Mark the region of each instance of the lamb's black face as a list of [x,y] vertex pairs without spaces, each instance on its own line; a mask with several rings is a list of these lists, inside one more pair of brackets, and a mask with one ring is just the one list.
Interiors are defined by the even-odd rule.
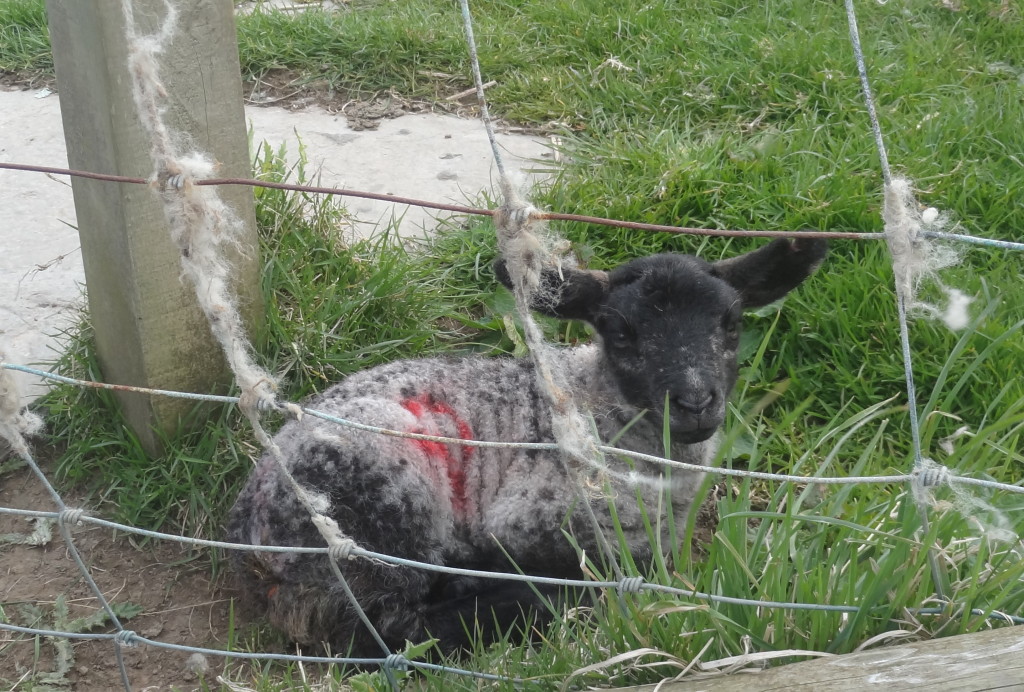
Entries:
[[627,401],[662,423],[667,401],[668,423],[674,441],[694,443],[709,439],[724,421],[727,401],[738,377],[736,356],[740,331],[742,300],[737,290],[713,274],[710,264],[686,255],[660,255],[639,259],[622,266],[610,273],[607,299],[592,320],[607,354],[606,362]]
[[[827,252],[826,241],[811,238],[779,239],[750,252],[711,264],[689,255],[665,254],[633,260],[609,273],[565,268],[543,272],[541,293],[533,298],[535,309],[559,318],[586,320],[595,327],[603,344],[606,364],[628,403],[644,410],[661,421],[668,401],[668,423],[675,442],[694,443],[709,439],[724,420],[727,400],[737,378],[736,358],[742,309],[765,305],[781,298],[815,272]],[[510,289],[513,284],[503,260],[494,265],[498,278]]]

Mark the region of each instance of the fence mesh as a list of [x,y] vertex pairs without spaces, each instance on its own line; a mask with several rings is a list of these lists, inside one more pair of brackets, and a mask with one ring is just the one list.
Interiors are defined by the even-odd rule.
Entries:
[[[514,443],[457,439],[363,425],[294,403],[277,401],[271,392],[255,392],[266,379],[248,358],[247,347],[238,348],[239,332],[229,332],[222,340],[239,380],[242,397],[217,396],[114,385],[59,376],[16,363],[0,362],[0,434],[42,483],[58,509],[51,512],[0,507],[0,514],[55,522],[68,553],[111,624],[112,633],[90,633],[23,627],[0,621],[0,629],[32,636],[111,641],[124,689],[132,689],[122,649],[141,645],[206,655],[246,659],[380,666],[394,690],[399,686],[395,672],[418,668],[489,680],[519,681],[495,674],[436,665],[408,658],[387,648],[380,636],[381,656],[374,658],[307,656],[227,651],[172,644],[128,629],[95,581],[75,542],[74,528],[86,524],[206,549],[327,554],[337,578],[345,589],[344,562],[363,559],[448,574],[562,586],[607,589],[619,595],[652,591],[678,599],[775,609],[859,613],[863,608],[850,604],[785,602],[703,592],[650,582],[617,569],[614,580],[563,579],[455,568],[415,561],[363,549],[345,536],[309,501],[304,504],[325,538],[324,547],[251,546],[163,533],[108,521],[67,505],[36,461],[25,438],[39,423],[21,408],[10,373],[16,370],[74,386],[128,390],[155,396],[171,396],[243,406],[262,444],[273,452],[275,443],[260,428],[260,412],[271,409],[323,418],[338,425],[386,435],[471,447],[506,447],[569,451],[569,458],[585,445],[576,441]],[[1024,486],[962,475],[927,458],[922,449],[907,311],[918,305],[913,295],[921,270],[913,264],[933,239],[955,241],[1014,250],[1024,249],[1024,244],[950,233],[928,227],[929,215],[917,212],[913,202],[895,192],[910,187],[892,175],[863,57],[852,0],[846,0],[852,42],[885,182],[885,233],[798,233],[763,231],[721,231],[669,227],[542,212],[521,201],[505,175],[487,111],[467,0],[460,0],[479,98],[498,168],[505,206],[498,216],[520,217],[527,220],[568,219],[650,230],[717,235],[795,236],[887,240],[893,253],[897,287],[897,319],[905,368],[913,450],[913,467],[908,473],[882,476],[811,476],[722,468],[711,470],[723,476],[802,485],[906,484],[912,492],[925,533],[935,488],[949,486],[969,509],[973,490],[983,489],[1024,495]],[[322,193],[374,196],[370,193],[232,179],[213,179],[206,168],[182,166],[184,154],[174,151],[169,134],[161,128],[156,56],[174,29],[175,13],[171,3],[160,33],[147,37],[135,36],[129,0],[123,0],[128,40],[145,69],[134,66],[140,111],[154,117],[148,126],[154,138],[155,180],[168,208],[167,215],[194,248],[196,228],[222,222],[226,216],[213,191],[220,184],[262,185]],[[638,459],[675,469],[704,471],[708,468],[634,452],[594,442],[591,453]],[[929,558],[939,604],[914,609],[915,616],[949,612],[949,595],[941,592],[941,566],[934,554]],[[148,184],[152,181],[3,162],[2,168],[86,176],[124,183]],[[194,268],[197,294],[209,293],[210,282],[223,284],[216,246],[209,246],[214,278],[202,267]],[[490,211],[387,196],[391,200],[463,213],[496,214]],[[999,621],[1024,625],[1024,617],[968,607],[965,612]],[[528,321],[528,296],[517,296],[523,317]],[[307,491],[293,482],[294,490],[302,499]],[[373,623],[364,616],[365,627],[374,632]],[[225,294],[217,299],[230,304],[232,297]]]

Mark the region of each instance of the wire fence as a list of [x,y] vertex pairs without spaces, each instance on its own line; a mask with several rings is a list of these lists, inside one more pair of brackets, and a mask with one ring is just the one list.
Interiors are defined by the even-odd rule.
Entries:
[[[416,561],[367,550],[336,532],[324,531],[325,547],[247,545],[168,534],[112,522],[67,505],[36,461],[25,439],[23,421],[19,420],[13,385],[7,382],[8,372],[19,371],[66,384],[246,406],[245,397],[217,396],[110,384],[65,377],[15,363],[0,362],[0,394],[8,400],[0,409],[0,434],[44,485],[58,509],[51,512],[0,507],[0,514],[57,522],[69,554],[115,630],[109,633],[82,633],[26,627],[0,621],[0,629],[32,636],[111,641],[124,688],[132,690],[121,649],[141,645],[186,652],[242,659],[380,666],[393,688],[399,687],[394,672],[415,669],[449,673],[481,679],[523,683],[515,678],[410,660],[381,644],[382,656],[373,658],[306,656],[228,651],[172,644],[139,634],[124,626],[94,580],[76,546],[72,530],[78,524],[89,524],[141,536],[211,549],[318,554],[327,555],[343,588],[348,588],[339,564],[351,559],[366,559],[445,574],[559,586],[610,589],[619,594],[655,592],[676,598],[753,607],[850,613],[865,612],[860,605],[771,601],[716,594],[648,582],[636,575],[623,575],[615,580],[563,579],[465,569]],[[780,483],[832,485],[867,484],[909,484],[917,500],[938,486],[982,488],[1024,495],[1023,486],[966,476],[924,458],[921,445],[907,318],[909,297],[898,291],[897,309],[906,376],[915,465],[910,473],[879,476],[819,477],[700,466],[599,444],[598,451],[679,469]],[[558,220],[615,226],[637,230],[728,237],[823,237],[831,239],[870,240],[885,239],[893,246],[894,234],[888,223],[886,233],[846,233],[832,232],[698,229],[629,222],[578,215],[543,212],[524,206],[528,216],[538,220]],[[468,447],[504,447],[554,451],[565,450],[558,442],[508,442],[459,439],[364,425],[292,403],[260,398],[262,407],[319,417],[336,424],[379,434]],[[198,178],[187,182],[196,186],[243,185],[370,198],[463,214],[496,215],[495,211],[359,191],[243,179]],[[852,0],[846,0],[851,37],[888,191],[893,182],[863,60]],[[152,180],[14,163],[0,163],[0,168],[86,177],[118,183],[153,184]],[[914,242],[922,238],[962,242],[1010,250],[1024,250],[1024,244],[916,228]],[[461,1],[479,99],[484,111],[484,122],[494,143],[476,53],[467,1]],[[1024,624],[1024,616],[967,607],[964,612],[1009,623]],[[946,613],[953,603],[942,593],[938,596],[944,607],[922,607],[911,610],[917,615]],[[921,503],[918,513],[926,527],[929,507]],[[168,3],[169,14],[167,26],[173,25],[173,7]],[[507,201],[509,186],[503,176],[502,182]],[[494,155],[501,171],[500,154],[495,146]],[[374,633],[373,624],[364,618],[365,625]],[[126,1],[129,32],[133,31]],[[932,558],[932,571],[939,570]],[[254,426],[261,432],[253,414]]]
[[[714,237],[785,238],[810,238],[832,240],[886,240],[885,232],[867,232],[796,230],[777,231],[758,229],[716,229],[655,224],[560,212],[547,212],[536,210],[531,216],[540,221],[564,221],[651,232]],[[346,197],[362,198],[461,214],[494,217],[495,209],[449,204],[409,197],[343,188],[319,186],[245,178],[207,178],[193,181],[196,186],[234,185]],[[146,178],[116,175],[54,167],[0,161],[0,169],[79,177],[103,181],[130,184],[150,185],[152,181]],[[920,237],[943,241],[950,241],[1008,250],[1024,250],[1024,243],[1014,241],[941,231],[921,229]]]
[[[635,575],[611,581],[596,581],[592,579],[564,579],[458,568],[406,559],[360,548],[351,543],[340,559],[366,559],[443,574],[567,587],[609,589],[619,594],[653,592],[676,598],[753,607],[855,614],[866,610],[859,606],[842,604],[786,602],[728,596],[648,582]],[[141,635],[119,623],[111,608],[110,615],[117,631],[103,634],[71,632],[21,626],[0,622],[0,629],[35,636],[112,641],[120,658],[121,647],[145,645],[168,650],[233,658],[345,665],[374,665],[393,670],[418,669],[462,675],[488,680],[517,681],[503,676],[409,660],[398,654],[375,658],[328,657],[240,652],[174,644]],[[47,488],[61,510],[48,512],[0,507],[0,514],[56,522],[72,556],[98,598],[103,594],[89,576],[88,569],[75,548],[71,530],[76,525],[87,524],[145,537],[209,549],[331,555],[332,547],[280,546],[238,544],[153,531],[92,516],[82,509],[67,507],[27,449],[18,449],[22,457]],[[721,468],[709,471],[725,476],[786,483],[831,485],[912,483],[921,488],[933,488],[941,484],[975,486],[1019,494],[1024,493],[1024,487],[958,475],[943,466],[906,474],[879,476],[803,476]],[[302,414],[320,417],[337,424],[379,434],[466,446],[558,450],[555,443],[515,443],[457,439],[376,427],[341,419],[311,408],[302,407]],[[3,371],[19,371],[66,384],[222,403],[239,404],[239,397],[209,395],[134,387],[75,379],[16,364],[0,362]],[[709,470],[708,468],[603,445],[600,451],[687,470]],[[970,608],[965,612],[1005,623],[1024,624],[1024,618],[1013,614]],[[947,607],[922,607],[910,610],[915,616],[948,613]],[[125,689],[132,689],[124,676]]]

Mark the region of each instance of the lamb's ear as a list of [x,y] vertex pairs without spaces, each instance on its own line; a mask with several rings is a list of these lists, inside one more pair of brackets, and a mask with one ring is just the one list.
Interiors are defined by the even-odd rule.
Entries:
[[827,251],[827,242],[821,239],[803,238],[792,239],[780,238],[754,251],[732,258],[717,262],[712,265],[712,273],[732,285],[742,295],[744,307],[759,307],[780,299],[811,275],[821,263]]
[[[531,308],[545,315],[562,319],[573,319],[590,321],[608,294],[609,286],[607,273],[602,271],[594,271],[563,267],[561,268],[545,268],[542,272],[539,286],[532,299]],[[512,283],[505,260],[499,257],[494,264],[495,275],[502,284],[511,290]]]

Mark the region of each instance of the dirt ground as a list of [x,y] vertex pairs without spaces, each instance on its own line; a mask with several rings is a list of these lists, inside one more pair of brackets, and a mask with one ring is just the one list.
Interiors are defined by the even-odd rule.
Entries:
[[[225,650],[233,634],[241,637],[258,625],[257,619],[241,605],[232,609],[232,600],[240,596],[227,578],[214,578],[209,553],[161,540],[138,547],[130,537],[86,524],[73,529],[74,542],[103,594],[118,610],[124,627],[143,636],[169,643]],[[87,626],[78,619],[98,616],[100,607],[69,554],[55,524],[47,537],[38,531],[37,521],[0,513],[0,614],[13,624],[48,629],[102,633],[114,631],[108,622]],[[75,641],[70,644],[0,630],[0,688],[15,690],[96,690],[119,689],[121,685],[112,641]],[[195,659],[184,653],[144,646],[123,650],[132,689],[146,692],[199,691],[201,669],[207,683],[216,688],[217,675],[225,674],[234,681],[245,678],[247,665],[212,656]],[[43,485],[27,467],[0,474],[0,506],[53,512],[55,505]],[[719,485],[698,512],[694,550],[699,553],[712,536],[717,520],[714,502],[725,487]],[[63,496],[68,507],[78,507],[79,498],[73,491]],[[260,651],[287,653],[279,644],[265,643]],[[37,545],[16,544],[20,540],[30,541],[39,537]]]
[[[74,542],[107,600],[126,610],[121,618],[124,627],[146,637],[170,643],[222,649],[228,645],[231,598],[237,595],[222,580],[214,581],[209,554],[162,540],[139,548],[125,535],[117,536],[110,530],[85,524],[74,529]],[[74,620],[97,615],[100,608],[68,552],[55,524],[50,537],[37,545],[15,545],[9,541],[39,534],[37,521],[10,515],[0,515],[0,611],[14,624],[45,629],[66,629],[99,632],[113,632],[108,623],[89,628]],[[112,641],[75,641],[68,649],[71,658],[65,659],[53,640],[0,631],[0,688],[24,690],[101,690],[121,688]],[[124,650],[126,666],[133,689],[154,692],[198,689],[199,680],[188,654],[142,646]],[[40,481],[26,467],[0,475],[0,506],[53,512],[55,505]],[[211,677],[224,670],[224,660],[206,659]],[[237,632],[246,625],[238,612],[233,620]],[[69,507],[77,506],[74,492],[64,498]]]
[[345,92],[334,90],[324,81],[309,81],[293,71],[284,69],[275,69],[269,71],[257,80],[245,83],[243,87],[247,104],[259,106],[277,106],[293,112],[300,112],[312,106],[317,106],[330,113],[340,114],[344,116],[350,129],[355,131],[376,130],[383,120],[398,117],[410,113],[437,112],[463,116],[474,115],[470,110],[457,101],[446,108],[443,99],[430,102],[409,100],[392,93],[379,94],[371,98],[356,98]]

